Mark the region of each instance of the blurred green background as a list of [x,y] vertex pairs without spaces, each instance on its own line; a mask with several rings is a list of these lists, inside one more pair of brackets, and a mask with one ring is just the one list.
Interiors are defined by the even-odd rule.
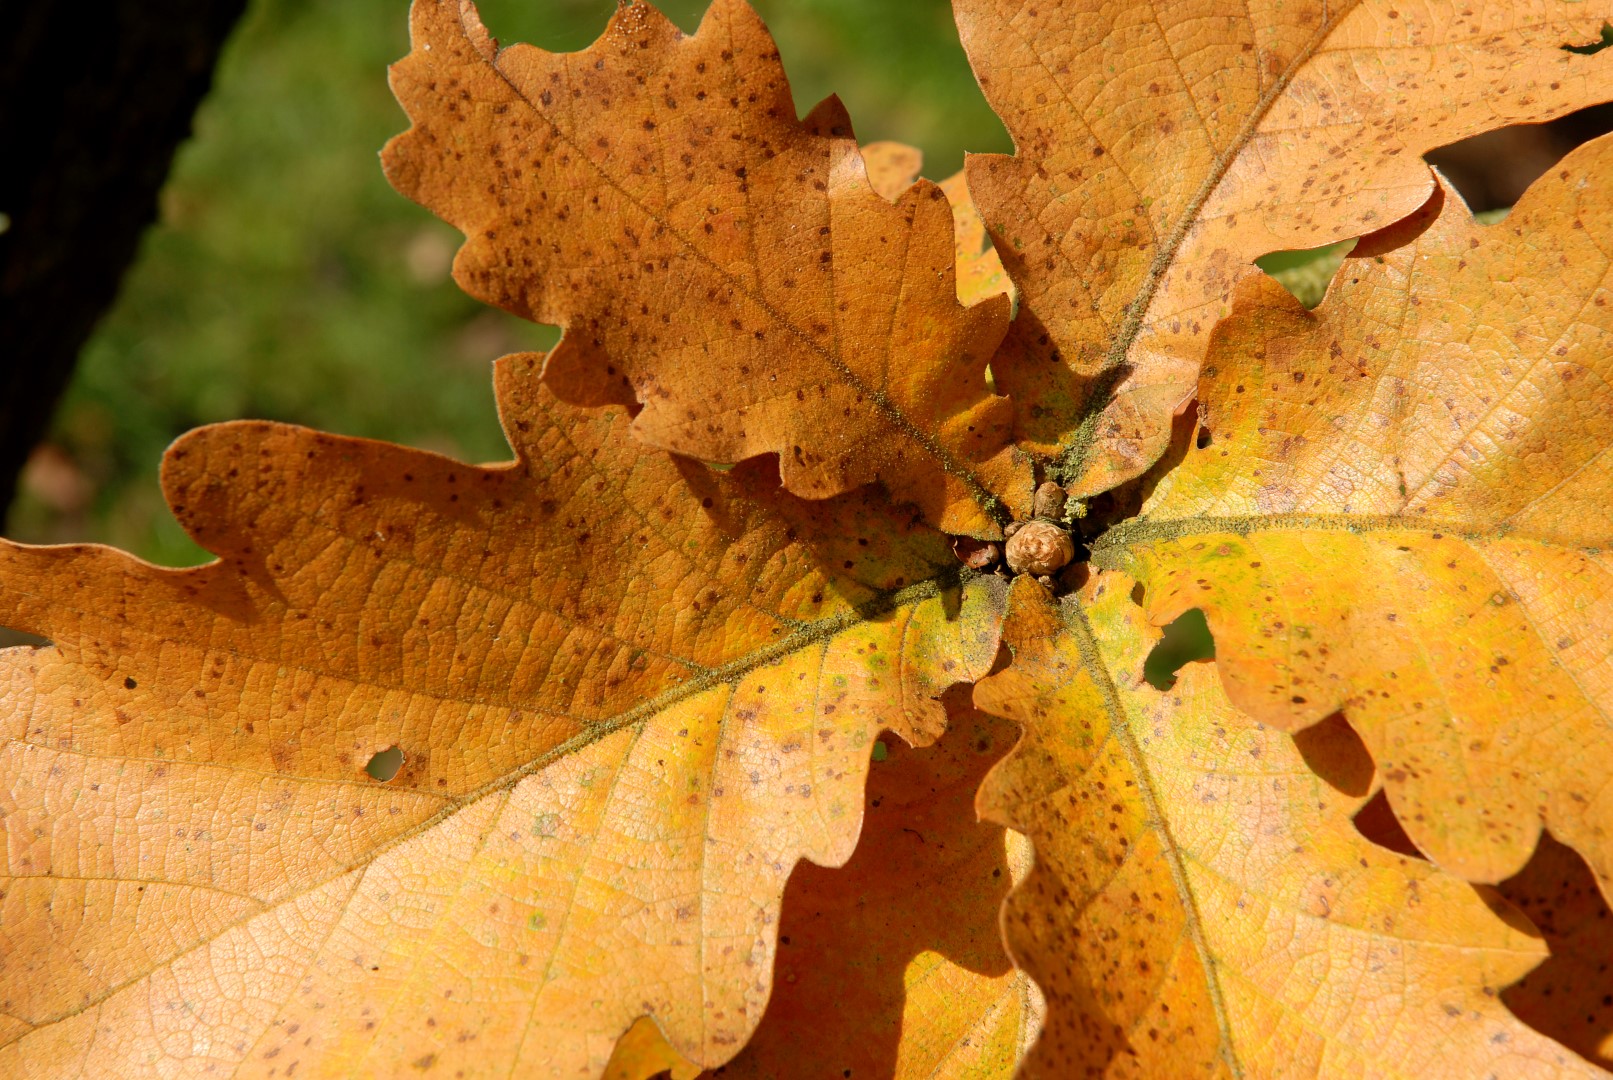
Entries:
[[[156,479],[162,450],[175,436],[199,424],[244,417],[275,419],[429,448],[478,462],[506,458],[491,396],[490,362],[507,351],[551,345],[555,334],[469,300],[448,279],[458,233],[388,188],[375,155],[406,122],[386,87],[386,65],[407,52],[406,0],[256,0],[237,29],[162,196],[160,223],[148,232],[118,300],[87,346],[48,443],[29,462],[5,534],[29,542],[102,541],[169,565],[207,561],[165,510]],[[945,0],[755,0],[774,31],[802,113],[831,90],[845,100],[863,142],[897,137],[926,151],[928,175],[939,178],[959,169],[965,151],[1009,150],[1008,138],[972,80]],[[567,50],[583,47],[604,27],[615,0],[485,0],[482,18],[499,39]],[[705,0],[671,0],[658,5],[688,31],[695,28]]]

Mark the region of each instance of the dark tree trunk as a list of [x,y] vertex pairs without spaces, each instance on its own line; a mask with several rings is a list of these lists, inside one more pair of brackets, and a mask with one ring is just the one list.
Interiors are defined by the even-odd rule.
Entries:
[[102,0],[93,4],[60,0],[0,0],[0,201],[9,226],[0,235],[0,518],[13,498],[18,472],[34,445],[43,437],[81,346],[114,298],[121,276],[136,253],[140,233],[156,217],[157,195],[178,145],[189,133],[193,112],[207,90],[222,45],[247,0]]

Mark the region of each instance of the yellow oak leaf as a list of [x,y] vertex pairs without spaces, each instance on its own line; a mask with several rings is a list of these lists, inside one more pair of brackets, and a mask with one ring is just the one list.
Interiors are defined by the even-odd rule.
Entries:
[[[716,0],[693,35],[634,0],[580,53],[497,46],[469,0],[413,0],[412,51],[391,73],[411,126],[382,153],[392,184],[465,233],[454,276],[475,297],[565,331],[556,351],[500,360],[494,383],[514,461],[487,466],[277,423],[235,422],[184,435],[164,458],[164,494],[184,529],[218,561],[169,571],[107,548],[0,545],[0,622],[45,642],[0,652],[0,1077],[805,1077],[1592,1076],[1610,1059],[1613,843],[1613,135],[1568,156],[1498,227],[1481,227],[1420,158],[1438,144],[1613,96],[1613,59],[1591,40],[1606,14],[1569,1],[1098,5],[1079,0],[955,0],[965,46],[1018,146],[935,185],[912,146],[858,143],[836,98],[799,117],[773,41],[745,0]],[[1255,255],[1334,242],[1344,270],[1314,312],[1255,271]],[[1162,692],[1152,629],[1202,608],[1217,648]]]
[[999,294],[1008,295],[1012,301],[1017,295],[1014,284],[1005,271],[967,187],[966,173],[960,172],[940,183],[953,208],[959,299],[966,304],[973,304]]
[[1383,850],[1357,833],[1348,816],[1365,800],[1336,790],[1312,772],[1290,738],[1234,710],[1207,664],[1188,664],[1170,691],[1158,691],[1142,679],[1151,636],[1125,576],[1107,572],[1059,603],[1028,579],[1015,582],[1003,633],[1014,662],[973,689],[977,706],[1020,722],[1024,739],[988,778],[979,795],[982,814],[1025,832],[1035,847],[1035,866],[1004,906],[1004,928],[1010,949],[1048,998],[1045,1027],[1019,1075],[1033,1077],[1363,1076],[1376,1078],[1601,1076],[1605,1074],[1512,1017],[1496,995],[1546,955],[1538,940],[1496,917],[1466,883],[1418,859]]
[[[163,484],[176,515],[220,561],[192,570],[163,570],[104,548],[0,546],[5,623],[49,638],[50,646],[0,652],[6,786],[1,1075],[138,1075],[153,1067],[179,1075],[296,1076],[598,1074],[633,1021],[651,1015],[683,1058],[713,1066],[736,1054],[761,1016],[772,976],[780,897],[795,862],[844,863],[859,832],[868,759],[880,728],[928,743],[946,723],[940,693],[984,674],[996,656],[1002,585],[961,574],[945,540],[867,491],[817,503],[791,499],[758,462],[725,472],[635,449],[623,409],[578,410],[556,403],[538,383],[541,355],[502,360],[496,381],[514,463],[474,468],[419,451],[247,421],[194,431],[168,451]],[[366,774],[372,755],[396,746],[404,762],[388,783]]]
[[862,146],[861,151],[870,184],[880,196],[893,203],[897,201],[903,193],[920,179],[924,156],[918,148],[894,141],[881,141]]
[[[765,1080],[790,1076],[1008,1079],[1040,1025],[1042,1003],[1032,983],[1010,965],[999,940],[998,913],[1002,899],[1030,868],[1030,850],[1023,836],[974,819],[972,804],[981,778],[1014,738],[1012,724],[969,708],[967,689],[948,694],[948,733],[932,747],[915,750],[888,740],[875,753],[867,787],[868,819],[855,856],[839,870],[800,864],[785,891],[778,978],[761,1027],[741,1055],[705,1075],[726,1080]],[[647,1080],[670,1068],[678,1080],[682,1064],[649,1025],[640,1024],[619,1042],[607,1080]]]
[[1160,479],[1141,515],[1097,541],[1094,560],[1127,569],[1146,585],[1149,615],[1159,623],[1202,607],[1215,638],[1218,664],[1234,704],[1263,722],[1298,731],[1341,708],[1375,759],[1391,805],[1414,843],[1438,864],[1471,880],[1497,882],[1524,866],[1543,826],[1586,858],[1607,890],[1613,879],[1613,795],[1605,784],[1613,753],[1613,289],[1613,138],[1582,146],[1527,192],[1503,223],[1482,227],[1448,189],[1436,219],[1414,243],[1381,256],[1348,259],[1321,307],[1307,313],[1275,284],[1253,280],[1213,342],[1200,387],[1204,426],[1178,466]]
[[413,8],[413,52],[393,68],[393,88],[414,123],[382,155],[393,186],[460,228],[468,237],[455,262],[455,278],[470,294],[524,316],[561,325],[567,332],[547,363],[543,379],[560,398],[579,404],[639,404],[632,431],[650,445],[725,464],[776,452],[786,489],[819,499],[878,480],[949,532],[990,537],[1030,500],[1030,470],[1011,448],[1012,405],[987,391],[984,371],[1008,324],[1009,300],[988,297],[966,309],[955,296],[951,211],[939,186],[919,180],[892,203],[875,191],[839,100],[831,98],[799,121],[773,40],[744,0],[717,0],[691,37],[644,3],[622,4],[598,43],[578,54],[551,54],[525,45],[499,50],[467,0],[419,0]]
[[600,1080],[695,1080],[703,1071],[673,1051],[653,1021],[648,1016],[639,1018],[618,1041]]
[[1279,249],[1311,248],[1378,229],[1416,210],[1433,191],[1422,153],[1493,127],[1542,121],[1613,97],[1613,62],[1563,48],[1594,39],[1608,11],[1595,5],[1311,0],[1233,7],[1205,0],[1099,5],[1077,0],[955,0],[958,24],[980,84],[1015,140],[1016,156],[976,155],[966,163],[970,186],[1021,297],[1015,328],[992,366],[998,388],[1016,399],[1021,444],[1055,456],[1075,495],[1096,493],[1144,472],[1167,447],[1173,413],[1190,402],[1210,333],[1259,255]]
[[712,1074],[731,1080],[761,1080],[789,1076],[924,1078],[1008,1078],[1040,1025],[1040,1000],[1032,984],[1008,962],[1000,939],[997,914],[1006,891],[1029,869],[1030,852],[1022,836],[974,819],[973,800],[980,781],[1015,738],[1012,724],[967,708],[967,691],[950,711],[947,733],[934,746],[915,751],[888,739],[870,769],[865,826],[855,855],[839,870],[802,864],[785,893],[774,994],[757,1034],[738,1058]]

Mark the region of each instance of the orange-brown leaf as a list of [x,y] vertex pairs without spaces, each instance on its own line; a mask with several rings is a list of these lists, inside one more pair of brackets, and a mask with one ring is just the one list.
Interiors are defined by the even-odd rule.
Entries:
[[1047,995],[1046,1023],[1021,1075],[1055,1077],[1359,1076],[1420,1078],[1603,1076],[1601,1072],[1510,1017],[1495,995],[1545,955],[1538,941],[1496,918],[1465,883],[1419,860],[1379,849],[1357,833],[1348,817],[1365,799],[1336,791],[1312,772],[1288,736],[1262,727],[1231,707],[1208,665],[1189,664],[1171,691],[1155,691],[1141,676],[1151,637],[1123,576],[1103,573],[1078,597],[1056,604],[1029,580],[1015,583],[1003,632],[1014,663],[974,687],[976,704],[1022,723],[1024,739],[988,778],[979,796],[982,813],[1026,832],[1035,849],[1035,868],[1004,906],[1009,948]]
[[1017,399],[1022,436],[1062,461],[1080,494],[1098,491],[1143,472],[1165,450],[1172,412],[1191,398],[1207,340],[1239,280],[1255,272],[1253,258],[1276,249],[1310,248],[1377,229],[1415,210],[1432,192],[1424,151],[1508,123],[1536,122],[1613,97],[1613,61],[1562,49],[1594,38],[1607,12],[1594,6],[1294,0],[1276,5],[1223,5],[1204,0],[1099,5],[1085,0],[956,0],[959,27],[981,85],[1016,141],[1017,156],[981,155],[968,160],[969,183],[1022,299],[1015,330],[993,368],[1000,389]]
[[[1013,284],[1007,277],[968,190],[965,173],[959,172],[941,182],[940,187],[950,203],[953,219],[958,299],[965,305],[971,306],[998,294],[1014,297]],[[903,144],[886,141],[863,146],[863,155],[871,184],[882,196],[893,202],[911,185],[919,179],[922,162],[922,152]]]
[[[717,1065],[742,1046],[769,995],[780,894],[797,859],[843,863],[858,834],[869,747],[882,726],[924,743],[945,723],[939,693],[985,672],[995,656],[1000,585],[959,579],[945,540],[863,492],[811,504],[784,496],[759,462],[722,473],[634,448],[621,408],[583,412],[554,403],[536,380],[541,356],[503,360],[499,396],[517,461],[474,468],[421,452],[260,422],[207,427],[178,441],[165,460],[164,487],[179,519],[221,561],[189,571],[161,570],[107,549],[0,547],[6,623],[49,637],[53,646],[0,653],[0,714],[5,725],[4,1011],[11,1020],[0,1075],[135,1075],[159,1059],[180,1074],[406,1075],[411,1065],[466,1076],[598,1072],[634,1019],[652,1014],[683,1057]],[[403,750],[403,769],[387,784],[365,774],[370,756],[392,745]]]
[[1218,661],[1233,701],[1261,721],[1298,731],[1341,707],[1375,758],[1391,804],[1415,844],[1441,865],[1473,880],[1497,882],[1525,864],[1543,824],[1586,858],[1607,889],[1613,880],[1613,798],[1606,783],[1613,755],[1613,289],[1613,138],[1580,148],[1527,193],[1502,224],[1480,227],[1449,190],[1437,221],[1411,245],[1380,257],[1348,260],[1323,305],[1307,313],[1273,283],[1253,282],[1215,340],[1200,389],[1208,441],[1161,481],[1141,516],[1099,541],[1094,558],[1126,567],[1147,584],[1150,616],[1160,623],[1193,606],[1203,608],[1216,639]]
[[776,452],[786,488],[807,497],[827,497],[878,479],[949,531],[989,535],[1029,494],[1028,474],[1009,449],[1012,407],[987,391],[983,373],[1006,328],[1009,302],[994,298],[965,309],[954,295],[952,216],[941,189],[922,180],[891,203],[874,191],[841,105],[831,98],[800,122],[773,42],[744,0],[717,0],[691,37],[642,2],[622,5],[599,42],[579,54],[551,54],[525,45],[499,50],[466,0],[416,0],[412,53],[393,68],[393,88],[414,122],[383,154],[392,184],[467,233],[454,270],[459,283],[478,298],[567,330],[543,376],[564,401],[642,403],[632,430],[649,444],[719,463]]

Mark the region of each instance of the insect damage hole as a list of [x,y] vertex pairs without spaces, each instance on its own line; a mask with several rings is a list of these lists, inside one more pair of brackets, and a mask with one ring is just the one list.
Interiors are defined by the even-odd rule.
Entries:
[[1295,249],[1272,252],[1255,260],[1257,266],[1280,284],[1307,308],[1314,308],[1320,303],[1335,275],[1356,241],[1351,239],[1313,249]]
[[366,765],[365,770],[372,778],[383,783],[392,780],[401,769],[404,762],[404,754],[398,746],[394,745],[374,754]]
[[1195,608],[1184,613],[1165,627],[1162,635],[1147,657],[1144,664],[1144,678],[1153,687],[1162,691],[1169,690],[1176,682],[1177,674],[1184,665],[1191,662],[1213,660],[1215,656],[1215,645],[1202,610]]

